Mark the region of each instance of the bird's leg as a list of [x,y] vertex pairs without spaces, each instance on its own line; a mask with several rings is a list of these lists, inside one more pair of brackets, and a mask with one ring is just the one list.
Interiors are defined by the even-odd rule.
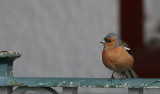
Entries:
[[114,72],[113,70],[113,72],[110,79],[108,80],[112,82],[112,79],[115,79],[114,75],[113,77]]
[[113,70],[111,77],[113,79],[115,79],[114,75],[113,77],[114,72]]

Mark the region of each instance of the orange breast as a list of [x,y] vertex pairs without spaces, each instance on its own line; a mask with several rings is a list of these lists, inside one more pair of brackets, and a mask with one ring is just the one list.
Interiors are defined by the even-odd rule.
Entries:
[[118,47],[117,47],[109,49],[105,47],[104,48],[102,55],[103,64],[108,68],[117,72],[121,72],[125,71],[129,69],[133,66],[134,61],[133,57],[129,54],[128,53],[124,48],[125,47],[120,46]]

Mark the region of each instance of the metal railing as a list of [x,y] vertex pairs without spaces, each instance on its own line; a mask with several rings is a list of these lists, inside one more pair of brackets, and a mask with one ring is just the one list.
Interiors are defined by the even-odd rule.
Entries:
[[[78,94],[78,87],[89,88],[128,88],[128,94],[143,94],[143,89],[146,88],[160,88],[160,79],[141,79],[143,78],[129,79],[122,80],[120,79],[114,79],[111,83],[108,78],[56,78],[38,77],[14,77],[13,74],[13,61],[17,58],[21,56],[21,54],[20,52],[2,51],[0,53],[0,94],[23,94],[28,91],[33,91],[42,94],[58,94],[58,92],[52,88],[50,87],[59,87],[63,88],[63,94]],[[13,90],[14,87],[18,87],[17,88]]]

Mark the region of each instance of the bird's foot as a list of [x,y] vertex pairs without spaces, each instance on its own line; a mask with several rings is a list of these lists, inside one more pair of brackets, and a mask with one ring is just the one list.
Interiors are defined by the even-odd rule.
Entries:
[[115,79],[114,75],[113,77],[112,75],[108,82],[111,81],[111,83],[113,79]]

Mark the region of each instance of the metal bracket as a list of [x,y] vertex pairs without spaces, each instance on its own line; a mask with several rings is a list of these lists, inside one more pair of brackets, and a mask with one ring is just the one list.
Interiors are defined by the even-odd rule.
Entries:
[[38,93],[41,94],[58,94],[54,89],[47,87],[19,87],[15,89],[12,93],[13,94],[24,94],[29,91],[33,91]]

